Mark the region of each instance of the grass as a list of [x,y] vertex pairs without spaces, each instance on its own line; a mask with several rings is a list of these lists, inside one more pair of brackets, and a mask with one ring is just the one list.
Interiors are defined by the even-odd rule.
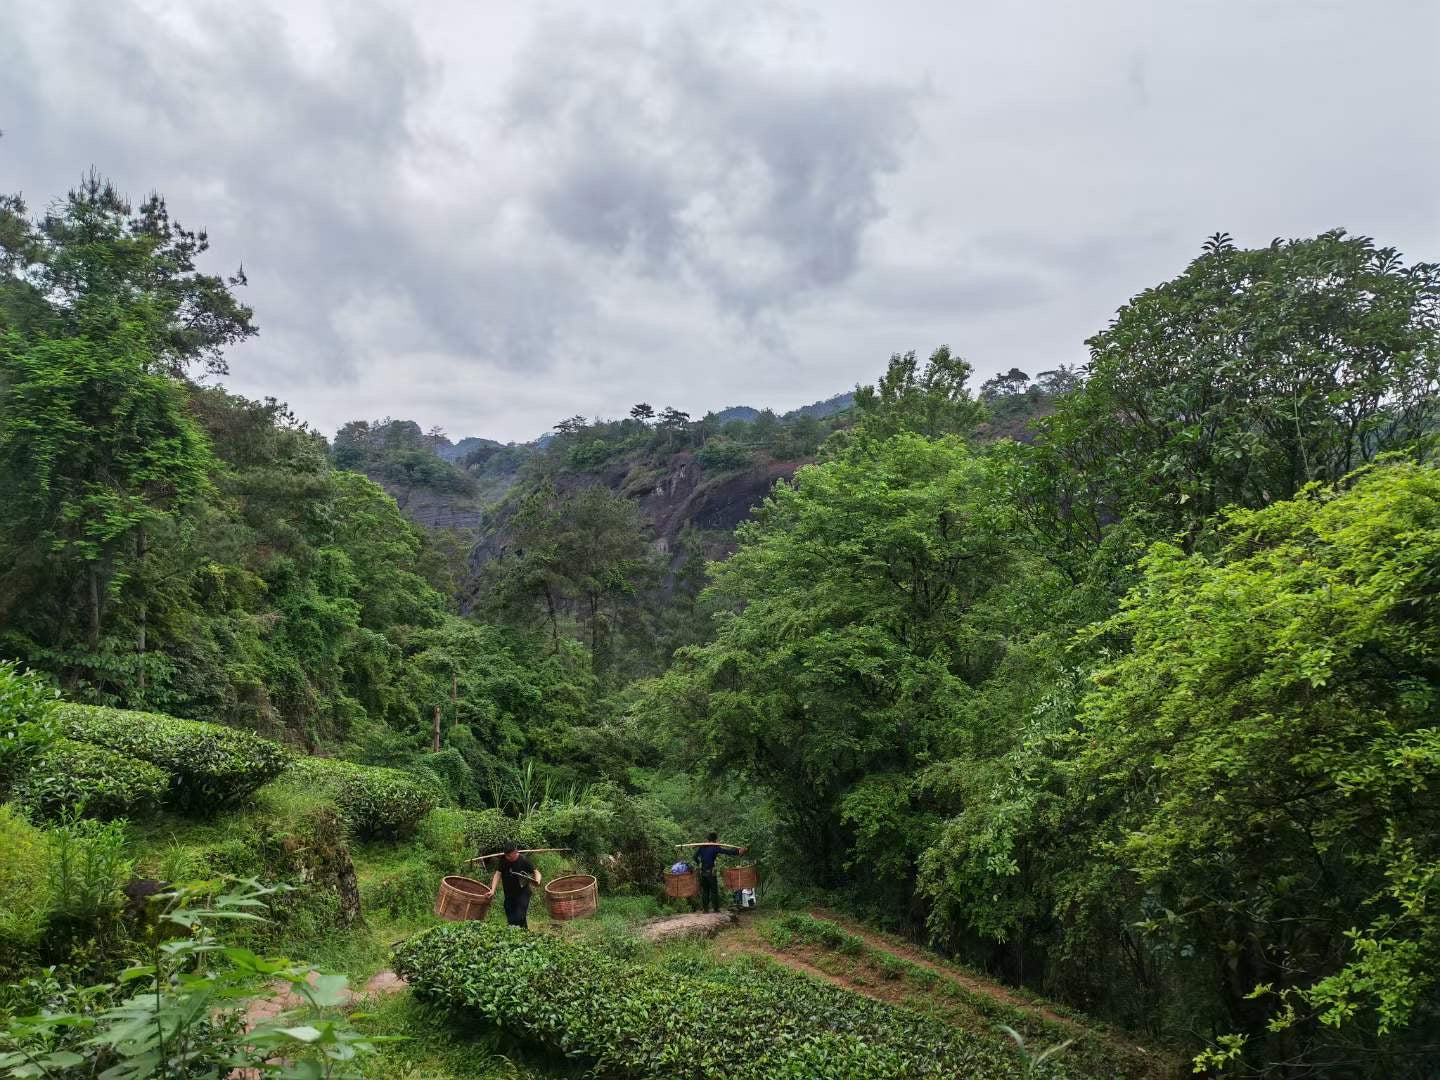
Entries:
[[361,1075],[369,1080],[567,1080],[584,1076],[584,1069],[551,1057],[537,1054],[508,1039],[497,1028],[418,1003],[407,991],[379,1000],[363,1013],[352,1014],[352,1023],[366,1034],[393,1037],[396,1041],[383,1044],[378,1052],[361,1060]]

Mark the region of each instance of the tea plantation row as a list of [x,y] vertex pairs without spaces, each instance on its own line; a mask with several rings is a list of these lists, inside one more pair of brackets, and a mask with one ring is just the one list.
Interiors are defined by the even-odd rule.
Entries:
[[431,930],[400,948],[395,966],[421,998],[477,1015],[520,1037],[593,1066],[597,1074],[635,1077],[758,1080],[787,1077],[826,1080],[998,1078],[1020,1075],[1020,1062],[999,1043],[967,1035],[917,1013],[862,998],[767,965],[747,969],[742,977],[707,978],[705,971],[682,973],[634,964],[587,946],[489,924],[462,923]]
[[67,703],[52,711],[53,736],[19,771],[8,792],[37,817],[55,817],[75,807],[96,818],[141,817],[162,807],[193,815],[205,815],[246,802],[258,788],[288,771],[334,799],[355,835],[397,838],[408,835],[431,808],[447,800],[440,777],[297,755],[280,744],[241,730],[162,715]]

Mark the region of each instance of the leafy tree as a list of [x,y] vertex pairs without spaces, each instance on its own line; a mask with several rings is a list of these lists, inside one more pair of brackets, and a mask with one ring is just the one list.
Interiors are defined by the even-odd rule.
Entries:
[[[0,478],[11,495],[0,508],[0,543],[8,553],[5,596],[16,613],[53,612],[45,625],[31,625],[56,647],[83,645],[88,656],[75,658],[82,668],[97,662],[103,635],[116,624],[116,608],[128,604],[136,652],[145,653],[144,624],[149,588],[143,576],[149,529],[195,505],[206,492],[213,460],[207,438],[187,411],[184,389],[166,375],[154,373],[144,327],[127,323],[107,339],[71,338],[26,342],[13,333],[0,342]],[[127,596],[127,584],[139,580],[138,596]]]
[[1257,507],[1290,497],[1311,481],[1334,482],[1378,455],[1430,435],[1440,403],[1440,266],[1423,262],[1406,267],[1395,250],[1337,230],[1306,240],[1276,241],[1266,248],[1241,251],[1220,237],[1175,280],[1143,292],[1120,310],[1110,327],[1090,339],[1091,361],[1084,388],[1063,396],[1042,441],[1061,469],[1085,482],[1058,481],[1062,499],[1089,502],[1076,512],[1102,518],[1142,515],[1155,536],[1184,531],[1193,539],[1211,513],[1228,505]]
[[892,355],[886,372],[875,386],[857,386],[855,393],[856,429],[864,437],[884,439],[906,430],[932,438],[950,434],[969,435],[984,414],[983,406],[972,398],[966,384],[973,369],[966,361],[952,355],[947,345],[933,351],[927,363],[921,365],[914,351]]
[[713,764],[749,772],[773,794],[789,837],[823,881],[838,882],[847,863],[865,863],[865,878],[878,870],[882,895],[906,895],[914,858],[926,841],[929,820],[919,800],[920,771],[938,756],[978,749],[990,736],[976,714],[977,688],[994,671],[1006,652],[989,621],[988,606],[1022,554],[1006,541],[1005,468],[953,440],[931,441],[909,433],[858,448],[845,457],[798,471],[792,486],[778,486],[751,523],[739,529],[740,549],[714,569],[713,597],[720,612],[715,641],[678,653],[676,668],[657,686],[650,708],[675,718]]
[[629,414],[632,419],[643,424],[648,424],[655,416],[655,411],[651,405],[642,402],[632,407]]
[[255,334],[252,311],[236,299],[233,288],[245,284],[243,269],[228,279],[199,272],[195,261],[209,248],[206,233],[187,230],[171,220],[163,198],[152,194],[135,211],[110,183],[93,172],[37,222],[27,221],[24,203],[16,196],[0,201],[0,330],[15,329],[27,335],[112,340],[119,335],[132,339],[134,348],[148,354],[147,371],[181,375],[197,364],[209,373],[225,373],[224,347]]
[[1071,365],[1061,364],[1058,368],[1042,371],[1036,376],[1034,384],[1042,393],[1052,397],[1068,393],[1080,387],[1083,383],[1083,376]]
[[996,375],[981,385],[980,398],[987,403],[999,398],[1012,396],[1024,393],[1030,381],[1029,376],[1013,366],[1008,372]]
[[636,629],[637,600],[654,575],[646,523],[636,504],[597,484],[564,496],[546,482],[522,502],[511,523],[513,554],[495,562],[486,599],[491,610],[522,626],[540,620],[557,644],[565,616],[574,617],[590,650],[594,672],[601,673],[612,664],[615,634]]
[[1292,501],[1227,516],[1215,554],[1188,555],[1161,544],[1146,558],[1144,581],[1104,632],[1129,642],[1125,655],[1101,674],[1084,707],[1069,784],[1093,825],[1075,838],[1103,855],[1104,872],[1087,875],[1071,886],[1078,900],[1144,898],[1152,946],[1195,979],[1216,978],[1227,1017],[1247,1040],[1242,1055],[1257,1070],[1284,1060],[1332,1075],[1376,1066],[1386,1056],[1398,1072],[1407,1052],[1423,1055],[1440,1028],[1430,1006],[1440,965],[1440,919],[1427,901],[1440,877],[1440,810],[1426,794],[1440,779],[1440,747],[1433,722],[1440,681],[1432,645],[1440,623],[1434,583],[1440,573],[1440,471],[1409,464],[1369,470],[1339,490],[1310,489]]

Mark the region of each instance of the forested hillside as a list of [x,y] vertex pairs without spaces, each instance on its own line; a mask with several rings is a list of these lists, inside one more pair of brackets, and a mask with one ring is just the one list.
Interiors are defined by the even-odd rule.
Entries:
[[[242,274],[205,267],[207,239],[171,219],[158,196],[134,207],[96,176],[34,217],[17,196],[0,202],[0,1061],[17,1076],[208,1076],[271,1056],[296,1076],[1426,1076],[1440,1044],[1440,268],[1342,231],[1240,248],[1222,234],[1171,279],[1133,297],[1089,341],[1086,371],[1040,364],[974,385],[958,351],[897,352],[871,386],[786,416],[733,409],[697,419],[638,403],[627,418],[568,418],[535,444],[503,445],[391,419],[350,423],[330,443],[275,400],[249,401],[217,386],[229,347],[257,332]],[[733,945],[650,951],[629,924],[655,912],[674,844],[711,828],[745,842],[766,872],[766,903],[810,910],[825,904],[970,968],[904,966],[869,939],[793,913]],[[611,912],[585,939],[434,926],[428,912],[437,879],[513,839],[600,878]],[[441,1011],[397,1004],[341,1022],[349,998],[270,949],[368,976],[390,963]],[[317,1026],[270,1029],[236,1007],[276,977],[315,987]],[[139,980],[160,1035],[125,1041],[126,980]],[[690,1029],[723,1020],[744,1072]],[[222,914],[263,914],[220,953]],[[842,985],[825,987],[767,964],[805,964]],[[159,928],[144,893],[165,895],[172,926]]]

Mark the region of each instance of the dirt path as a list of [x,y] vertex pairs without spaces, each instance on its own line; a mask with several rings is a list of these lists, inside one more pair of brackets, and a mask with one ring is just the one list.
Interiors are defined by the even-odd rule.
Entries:
[[923,950],[915,946],[892,940],[832,912],[822,909],[813,909],[810,913],[812,917],[832,922],[865,941],[871,947],[916,964],[976,994],[984,996],[1009,1007],[1073,1029],[1090,1030],[1073,1020],[1015,994],[1002,984],[970,975],[954,967],[935,961]]
[[717,950],[722,958],[745,955],[762,956],[775,961],[790,969],[807,975],[841,989],[877,1000],[903,1004],[908,997],[901,989],[857,984],[843,977],[826,971],[810,960],[819,952],[808,947],[779,951],[770,946],[754,927],[746,926],[726,935]]
[[[267,1023],[290,1011],[309,1006],[306,998],[297,992],[289,982],[280,979],[273,984],[271,996],[250,999],[245,1011],[245,1029],[248,1031],[262,1024]],[[406,987],[406,982],[394,972],[386,970],[375,974],[359,989],[347,989],[345,999],[341,1007],[348,1008],[363,998],[381,997],[398,992]],[[260,1069],[247,1069],[232,1070],[227,1080],[260,1080],[262,1074]],[[312,981],[319,973],[312,973],[310,977]]]
[[715,913],[694,913],[660,917],[644,922],[637,931],[641,938],[653,943],[663,943],[689,937],[711,937],[733,926],[738,919],[733,912]]

